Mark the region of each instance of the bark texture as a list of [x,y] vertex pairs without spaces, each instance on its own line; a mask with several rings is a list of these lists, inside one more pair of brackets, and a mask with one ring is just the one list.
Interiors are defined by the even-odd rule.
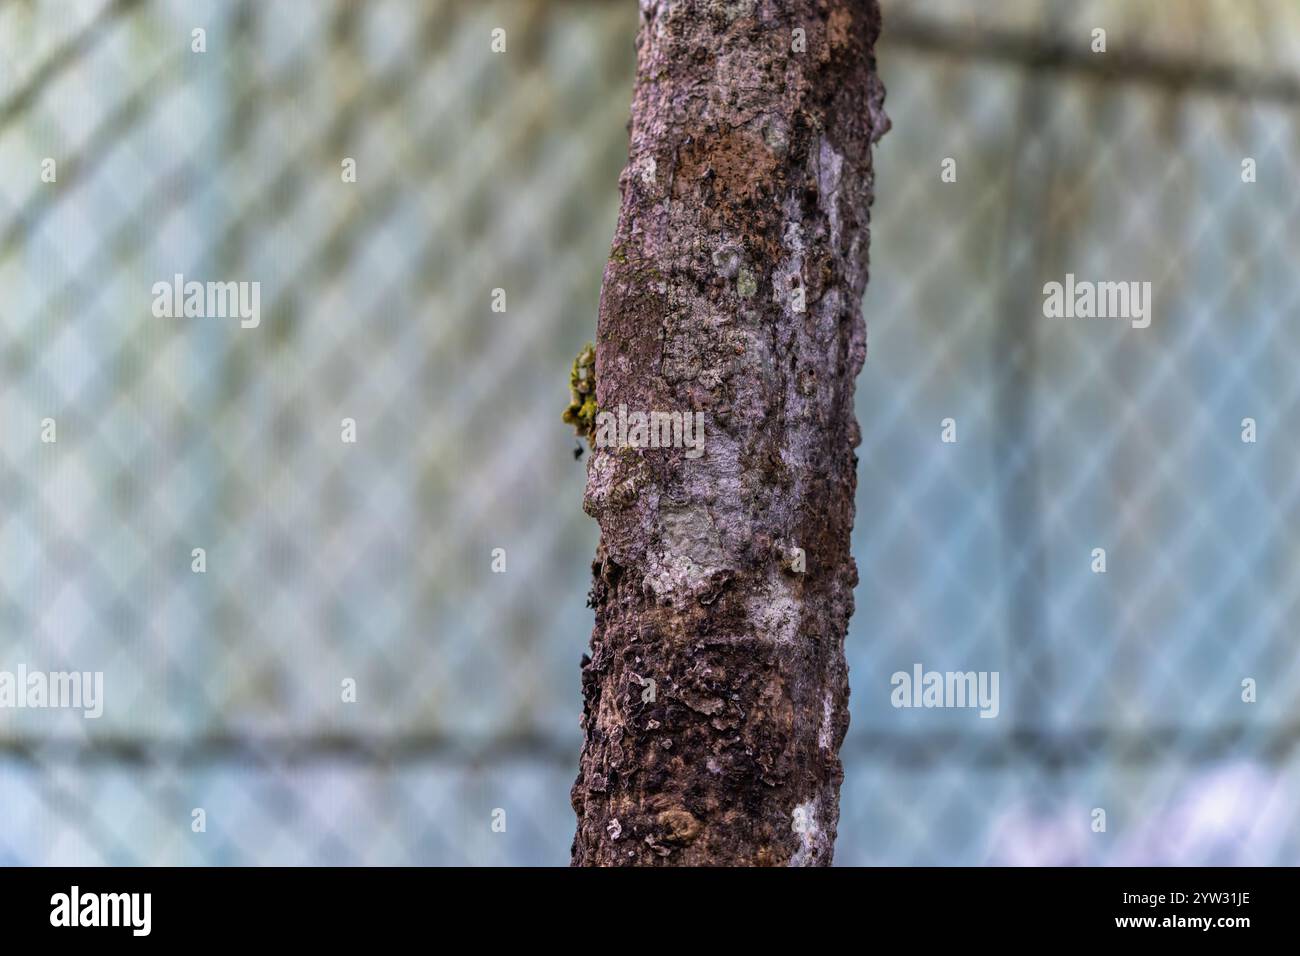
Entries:
[[849,551],[860,435],[853,409],[854,381],[866,357],[866,333],[860,307],[867,280],[868,217],[873,185],[871,146],[888,128],[873,51],[881,20],[874,0],[642,0],[628,165],[621,178],[622,208],[603,284],[595,362],[598,408],[705,413],[704,455],[691,459],[682,448],[593,448],[583,506],[602,529],[591,595],[596,625],[582,671],[585,743],[571,800],[579,818],[572,859],[576,865],[823,865],[831,862],[842,772],[837,752],[848,725],[848,684],[843,647],[858,572]]

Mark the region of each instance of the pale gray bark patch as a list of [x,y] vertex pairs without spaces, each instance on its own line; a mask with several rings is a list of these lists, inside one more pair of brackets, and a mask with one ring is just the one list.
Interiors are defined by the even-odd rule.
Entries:
[[[859,435],[853,407],[854,380],[866,357],[866,332],[860,306],[867,281],[868,217],[873,187],[871,146],[889,128],[872,50],[881,24],[876,0],[642,0],[628,164],[620,180],[622,206],[602,289],[596,352],[596,392],[598,407],[705,412],[705,453],[692,461],[679,449],[592,449],[584,505],[602,530],[590,600],[596,619],[583,674],[585,744],[572,798],[579,819],[572,860],[578,865],[661,864],[826,865],[832,858],[842,774],[838,751],[848,725],[847,671],[843,647],[858,572],[849,552]],[[806,553],[806,571],[793,570],[788,556],[795,547]],[[796,27],[806,35],[805,51],[792,50]]]

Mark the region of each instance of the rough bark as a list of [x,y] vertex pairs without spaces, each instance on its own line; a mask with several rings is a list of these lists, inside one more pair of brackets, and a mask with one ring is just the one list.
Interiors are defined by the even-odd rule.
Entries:
[[829,864],[838,821],[839,748],[848,724],[848,687],[843,645],[858,573],[850,553],[859,430],[853,410],[854,380],[867,354],[861,303],[867,280],[868,216],[873,184],[871,146],[888,128],[872,49],[881,24],[876,0],[642,0],[628,165],[621,178],[622,207],[603,283],[595,361],[598,409],[704,411],[704,455],[691,459],[682,448],[599,448],[588,458],[585,507],[602,529],[591,595],[596,623],[582,673],[585,743],[572,799],[578,818],[574,864]]

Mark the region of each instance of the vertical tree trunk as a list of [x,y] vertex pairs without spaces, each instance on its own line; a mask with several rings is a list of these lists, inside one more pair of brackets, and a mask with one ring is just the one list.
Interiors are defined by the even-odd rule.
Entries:
[[868,216],[873,184],[871,146],[888,128],[872,50],[880,24],[877,0],[642,0],[629,161],[621,179],[622,207],[602,290],[595,364],[597,407],[603,410],[704,412],[703,456],[682,448],[598,447],[589,458],[584,507],[601,525],[591,600],[597,618],[583,675],[585,745],[572,797],[578,820],[574,864],[827,864],[831,861],[842,772],[837,752],[848,724],[844,639],[858,573],[849,552],[859,431],[853,411],[854,380],[865,359],[866,337],[860,306],[867,280]]

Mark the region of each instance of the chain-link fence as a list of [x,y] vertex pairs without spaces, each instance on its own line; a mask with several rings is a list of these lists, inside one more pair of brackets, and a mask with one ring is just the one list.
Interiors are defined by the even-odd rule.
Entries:
[[[103,672],[103,711],[0,708],[0,863],[565,863],[575,820],[567,801],[580,741],[578,663],[592,626],[585,598],[597,530],[580,509],[584,470],[560,421],[571,358],[590,336],[615,213],[634,61],[635,4],[586,2],[113,2],[0,4],[0,671]],[[850,863],[1297,863],[1299,671],[1289,628],[1300,594],[1295,547],[1300,345],[1297,210],[1300,9],[1289,3],[973,3],[888,2],[880,57],[894,129],[880,145],[867,316],[871,353],[859,383],[860,485],[854,548],[862,578],[848,643],[853,693],[837,860]],[[1000,714],[892,707],[890,675],[915,665],[1001,674]],[[1153,283],[1151,325],[1043,317],[1043,283],[1065,277]],[[260,283],[260,320],[156,316],[154,286],[187,280]]]

